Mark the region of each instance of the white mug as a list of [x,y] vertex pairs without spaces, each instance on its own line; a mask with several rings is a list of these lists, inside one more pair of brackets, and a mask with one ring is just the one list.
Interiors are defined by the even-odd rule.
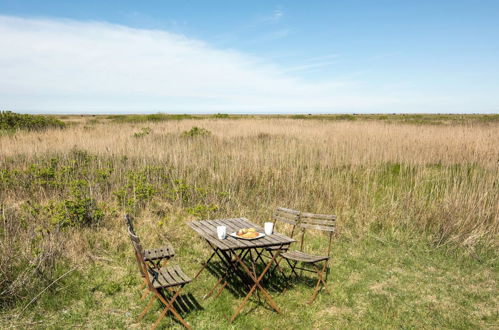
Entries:
[[264,230],[266,235],[271,235],[273,233],[273,229],[274,223],[272,222],[265,222],[264,225]]
[[219,239],[225,239],[226,237],[226,226],[217,226],[217,234]]

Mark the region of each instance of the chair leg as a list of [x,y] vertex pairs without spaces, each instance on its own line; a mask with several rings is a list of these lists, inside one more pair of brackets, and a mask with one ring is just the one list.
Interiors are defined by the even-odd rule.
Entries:
[[197,278],[203,271],[207,266],[208,264],[211,260],[216,254],[216,252],[213,252],[206,262],[203,265],[196,275],[195,275],[193,279],[197,279]]
[[261,261],[259,262],[264,263],[263,256],[262,258],[262,253],[261,253],[257,255],[256,261]]
[[140,301],[146,300],[145,299],[147,296],[149,292],[145,278],[142,279],[144,280],[140,288],[142,291],[143,289],[142,297],[141,295]]
[[[280,261],[282,260],[282,256],[280,259],[275,259],[274,264],[274,266],[270,269],[268,273],[268,277],[271,278],[274,274],[276,270],[276,269],[280,272],[283,277],[286,277],[283,269],[280,265]],[[269,251],[270,256],[272,257],[275,255],[271,252],[273,251]],[[261,261],[263,262],[263,258],[261,257],[262,253],[260,256]]]
[[143,288],[143,293],[140,300],[141,301],[145,300],[149,293],[149,291],[147,287],[144,290]]
[[[320,272],[320,277],[325,290],[328,294],[330,293],[329,289],[326,282],[327,282],[327,275],[329,271],[328,262],[327,260],[323,266],[321,274]],[[325,275],[325,276],[322,275],[326,274]]]
[[[293,264],[287,259],[285,259],[290,267],[292,272],[293,273],[294,273],[296,277],[300,277],[299,276],[295,270],[296,266],[297,266],[298,262],[294,262],[294,264]],[[289,275],[288,280],[290,279],[291,275],[290,273],[290,277]]]
[[284,271],[280,265],[279,264],[281,259],[276,259],[275,264],[275,265],[269,272],[269,277],[272,277],[276,269],[280,272],[283,277],[285,277]]
[[212,295],[215,290],[220,284],[223,280],[223,277],[220,277],[217,281],[217,282],[214,287],[209,291],[211,292],[209,292],[203,296],[203,299],[207,299]]
[[137,320],[138,321],[140,322],[147,312],[152,306],[153,302],[154,303],[155,298],[154,296],[152,297],[151,298],[149,302],[143,311],[139,316]]
[[188,329],[192,329],[191,327],[182,317],[176,310],[173,305],[175,301],[179,295],[183,287],[182,285],[176,292],[172,298],[168,302],[161,294],[157,293],[159,292],[155,293],[160,300],[165,306],[165,308],[158,319],[153,326],[152,329],[155,329],[161,320],[166,314],[169,311],[173,314],[176,319],[180,322]]
[[309,304],[313,303],[317,296],[321,288],[321,284],[329,293],[329,291],[325,282],[324,279],[323,275],[326,269],[327,263],[324,263],[324,266],[320,269],[314,265],[313,266],[317,273],[318,278],[317,283],[315,287],[314,292],[312,298],[308,301],[308,305]]
[[327,285],[327,269],[326,271],[326,275],[325,277],[326,279],[322,279],[322,281],[325,291],[329,294],[331,293],[328,286]]
[[225,281],[224,283],[219,290],[216,296],[215,295],[215,299],[219,297],[223,291],[226,286],[228,285],[228,281]]
[[158,326],[160,322],[165,316],[169,309],[166,307],[165,307],[158,318],[153,325],[152,324],[151,330],[153,330]]

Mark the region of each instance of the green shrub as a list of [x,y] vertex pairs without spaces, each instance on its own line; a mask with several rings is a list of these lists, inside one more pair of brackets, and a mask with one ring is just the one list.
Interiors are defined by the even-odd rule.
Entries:
[[217,113],[218,114],[214,114],[213,117],[219,119],[224,119],[229,118],[229,114]]
[[195,126],[189,130],[182,133],[182,136],[186,137],[190,137],[207,136],[211,135],[211,133],[209,130]]
[[116,197],[120,206],[128,211],[133,213],[137,208],[142,207],[157,193],[157,189],[150,181],[150,179],[147,175],[146,169],[138,171],[129,171],[126,176],[127,178],[127,182],[124,186],[113,193]]
[[9,111],[0,111],[0,130],[17,130],[21,129],[26,130],[42,130],[50,128],[65,128],[65,123],[57,119],[56,118],[38,115],[20,114]]
[[76,227],[93,225],[99,222],[103,218],[104,214],[102,210],[96,206],[96,201],[89,196],[88,182],[84,180],[74,180],[71,184],[71,197],[60,202],[52,202],[47,206],[47,210],[51,216],[52,223],[60,227]]
[[133,136],[136,138],[140,138],[145,136],[151,133],[152,131],[150,127],[143,127],[140,132],[135,132]]
[[293,115],[289,117],[292,119],[309,119],[309,117],[303,114],[296,114],[298,115]]
[[194,118],[190,115],[184,114],[175,114],[177,115],[170,114],[156,113],[158,114],[138,115],[113,115],[106,117],[114,122],[121,123],[137,123],[154,122],[158,122],[172,120],[179,120],[190,119]]
[[191,207],[187,208],[187,212],[190,214],[195,216],[199,218],[209,218],[212,213],[216,212],[219,208],[217,205],[213,204],[206,205],[202,204],[198,204]]
[[354,115],[348,114],[339,114],[341,115],[336,115],[332,117],[332,119],[337,120],[343,120],[352,121],[357,119]]

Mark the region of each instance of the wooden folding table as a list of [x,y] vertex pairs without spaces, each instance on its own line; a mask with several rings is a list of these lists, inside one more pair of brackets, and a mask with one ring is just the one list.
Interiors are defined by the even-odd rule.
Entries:
[[[215,287],[208,293],[211,294],[218,285],[222,285],[217,295],[221,293],[228,283],[228,279],[232,276],[237,276],[244,282],[249,277],[251,283],[248,283],[249,291],[235,311],[229,322],[232,322],[238,315],[253,293],[258,292],[262,293],[266,301],[276,312],[280,313],[280,309],[266,290],[262,286],[260,282],[276,259],[280,254],[282,249],[290,246],[295,240],[284,235],[275,232],[262,238],[251,240],[246,240],[232,237],[228,235],[242,228],[255,228],[259,232],[263,233],[263,228],[251,222],[245,218],[233,218],[229,219],[219,219],[213,220],[193,221],[187,224],[203,238],[214,251],[196,276],[198,276],[214,256],[218,256],[224,265],[223,275],[219,278]],[[279,247],[264,267],[260,274],[257,274],[256,260],[264,260],[260,257],[265,248]],[[218,239],[217,232],[217,226],[226,226],[227,230],[227,236],[225,240]]]

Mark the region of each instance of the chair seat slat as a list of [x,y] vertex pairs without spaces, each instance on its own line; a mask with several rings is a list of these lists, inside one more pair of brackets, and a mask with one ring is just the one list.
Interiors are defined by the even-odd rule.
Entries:
[[299,251],[287,251],[289,252],[282,253],[281,256],[287,259],[298,261],[306,263],[314,263],[322,261],[329,259],[329,257],[328,256],[324,256],[314,255]]
[[178,275],[182,278],[182,280],[186,282],[190,282],[191,280],[191,278],[186,275],[179,266],[177,266],[176,271]]
[[156,279],[153,275],[149,274],[149,277],[152,284],[156,289],[163,288],[181,285],[188,283],[192,281],[180,268],[179,266],[167,266],[169,267],[164,267],[157,271]]
[[144,250],[144,257],[146,261],[150,261],[154,260],[167,258],[171,258],[175,256],[175,252],[173,248],[169,245],[163,246],[165,247],[154,249],[150,249]]
[[175,270],[176,266],[172,266],[174,267],[169,267],[165,268],[165,270],[168,274],[174,283],[179,283],[183,281],[178,275]]

